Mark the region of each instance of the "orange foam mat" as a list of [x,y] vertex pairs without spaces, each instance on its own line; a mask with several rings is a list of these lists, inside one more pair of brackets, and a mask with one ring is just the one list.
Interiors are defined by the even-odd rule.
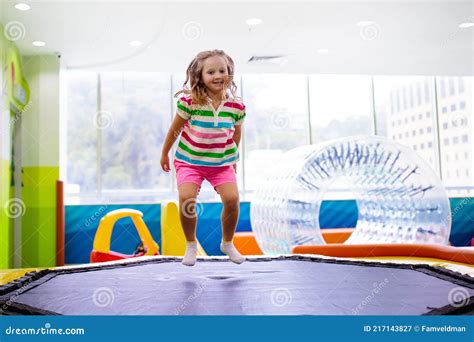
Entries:
[[321,233],[326,243],[331,244],[336,244],[336,243],[340,244],[345,242],[350,236],[355,229],[353,228],[323,228],[322,230],[321,228]]
[[253,232],[239,232],[234,235],[233,243],[236,248],[241,254],[246,255],[264,255],[258,244],[256,240],[255,236]]
[[[235,246],[240,253],[244,255],[264,255],[258,244],[256,240],[254,232],[239,232],[234,235],[234,239],[233,241]],[[322,235],[326,242],[330,244],[341,243],[345,242],[347,240],[354,230],[354,228],[326,228],[321,230]]]
[[390,256],[397,257],[410,257],[433,258],[449,261],[457,262],[465,264],[474,265],[474,248],[470,247],[458,247],[430,244],[366,244],[358,245],[330,244],[329,245],[301,246],[294,246],[291,253],[300,254],[312,254],[336,257],[350,257],[354,258],[361,257],[386,257]]

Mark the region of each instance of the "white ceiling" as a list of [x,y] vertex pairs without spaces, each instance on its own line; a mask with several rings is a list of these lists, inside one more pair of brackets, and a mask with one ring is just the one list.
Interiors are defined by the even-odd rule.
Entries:
[[[194,55],[201,50],[218,48],[223,49],[235,58],[238,72],[287,72],[296,73],[474,75],[474,28],[461,29],[457,26],[463,22],[474,21],[473,1],[341,1],[266,1],[254,2],[244,1],[194,2],[174,1],[62,1],[24,0],[32,6],[28,12],[18,11],[12,6],[19,1],[1,0],[0,22],[5,26],[18,21],[25,34],[16,43],[24,55],[59,53],[64,66],[70,68],[107,68],[119,70],[174,71],[183,72]],[[271,55],[288,54],[284,64],[246,64],[251,55]],[[245,21],[249,17],[258,17],[264,20],[262,24],[250,30]],[[356,25],[360,20],[376,22],[364,32]],[[30,43],[35,40],[45,41],[47,45],[38,49]],[[143,41],[144,45],[134,48],[128,44],[133,40]],[[327,54],[318,54],[317,49],[329,49]]]

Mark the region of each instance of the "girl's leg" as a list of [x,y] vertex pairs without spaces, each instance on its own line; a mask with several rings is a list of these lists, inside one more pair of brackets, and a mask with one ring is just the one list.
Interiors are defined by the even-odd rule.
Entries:
[[239,196],[237,184],[233,183],[226,183],[218,186],[216,188],[221,197],[223,205],[223,209],[221,217],[222,223],[222,236],[221,251],[229,256],[230,260],[239,264],[246,260],[235,248],[232,242],[239,216]]
[[196,231],[196,212],[195,208],[198,191],[199,188],[197,184],[191,183],[183,183],[178,187],[179,193],[180,220],[186,240],[186,251],[182,263],[188,266],[193,266],[196,261],[197,252]]
[[195,209],[196,203],[196,199],[198,192],[198,185],[190,182],[181,184],[178,188],[179,194],[179,199],[180,219],[183,229],[186,240],[191,242],[196,240],[196,214]]
[[238,221],[239,215],[239,195],[236,183],[226,183],[220,185],[215,188],[219,193],[223,204],[223,208],[221,216],[222,224],[222,233],[223,241],[232,241]]

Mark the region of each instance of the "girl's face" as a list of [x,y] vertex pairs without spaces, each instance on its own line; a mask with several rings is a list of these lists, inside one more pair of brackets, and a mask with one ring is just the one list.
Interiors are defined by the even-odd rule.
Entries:
[[205,59],[202,71],[202,80],[207,90],[213,94],[222,94],[227,83],[229,77],[228,73],[226,60],[220,56],[213,56]]

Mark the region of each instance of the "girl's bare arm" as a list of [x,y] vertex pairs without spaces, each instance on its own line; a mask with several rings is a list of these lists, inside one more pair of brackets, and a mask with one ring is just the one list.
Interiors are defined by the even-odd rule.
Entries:
[[238,147],[240,143],[241,139],[242,129],[242,125],[237,125],[236,124],[235,129],[233,136],[233,139],[237,146]]
[[163,145],[161,158],[160,162],[162,169],[166,172],[170,172],[170,166],[168,154],[177,138],[181,132],[183,127],[187,120],[182,118],[178,115],[176,115],[169,129],[167,134]]

